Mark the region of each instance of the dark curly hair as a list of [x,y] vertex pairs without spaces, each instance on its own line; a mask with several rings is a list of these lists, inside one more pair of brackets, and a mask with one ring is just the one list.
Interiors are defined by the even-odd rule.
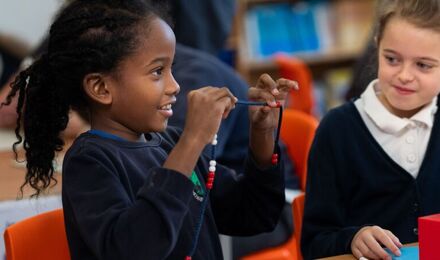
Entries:
[[[18,104],[16,110],[18,114],[17,125],[15,131],[18,141],[14,143],[13,149],[17,157],[17,147],[22,141],[26,154],[26,162],[27,171],[24,184],[20,187],[22,193],[24,186],[28,184],[37,191],[32,195],[37,196],[51,185],[51,180],[55,182],[53,161],[56,152],[62,150],[64,143],[60,136],[60,132],[66,128],[69,118],[68,114],[70,109],[78,110],[83,112],[88,110],[85,95],[82,86],[83,79],[86,74],[99,72],[106,73],[116,72],[121,61],[136,50],[139,41],[138,37],[140,30],[148,32],[148,27],[153,18],[158,17],[166,21],[165,10],[141,0],[77,0],[72,2],[60,12],[50,28],[47,51],[28,68],[19,73],[11,85],[11,90],[2,106],[10,104],[13,97],[18,93]],[[23,123],[24,137],[19,133]]]

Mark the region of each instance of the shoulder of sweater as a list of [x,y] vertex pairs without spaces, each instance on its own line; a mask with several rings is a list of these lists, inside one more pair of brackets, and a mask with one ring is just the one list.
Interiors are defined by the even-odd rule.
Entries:
[[332,109],[327,112],[327,113],[322,119],[319,126],[321,127],[324,126],[332,126],[330,127],[339,126],[343,126],[348,124],[352,124],[353,120],[356,120],[357,113],[358,113],[356,108],[353,102],[350,101],[338,107]]

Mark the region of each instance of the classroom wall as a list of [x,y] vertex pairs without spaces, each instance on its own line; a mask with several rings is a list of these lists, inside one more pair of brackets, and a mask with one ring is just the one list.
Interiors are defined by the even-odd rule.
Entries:
[[63,2],[62,0],[0,0],[0,33],[6,33],[14,36],[28,44],[32,47],[35,47],[47,31],[52,19],[52,18]]

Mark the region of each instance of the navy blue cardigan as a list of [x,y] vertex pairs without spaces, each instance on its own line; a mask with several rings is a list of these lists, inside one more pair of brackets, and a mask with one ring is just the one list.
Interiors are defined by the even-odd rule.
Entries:
[[[87,133],[80,136],[66,154],[63,165],[63,185],[62,194],[66,231],[72,259],[183,259],[188,252],[193,241],[195,226],[200,214],[201,198],[195,192],[193,183],[183,174],[160,167],[179,138],[180,132],[173,128],[168,128],[166,132],[147,134],[147,143],[111,140]],[[192,259],[223,259],[218,236],[218,232],[231,235],[250,235],[271,230],[275,227],[284,204],[284,184],[281,164],[260,170],[249,156],[246,162],[245,173],[237,177],[234,171],[218,164],[213,188],[210,195],[196,251]],[[203,184],[208,171],[209,158],[201,156],[194,170]]]
[[418,175],[416,179],[390,158],[377,142],[367,128],[353,102],[350,102],[329,112],[321,122],[312,146],[309,158],[304,218],[301,243],[301,248],[305,259],[309,259],[342,254],[351,253],[351,242],[354,236],[360,228],[366,225],[377,225],[391,231],[404,243],[414,242],[418,240],[417,217],[440,212],[440,136],[439,121],[440,113],[436,113],[435,120],[425,156]]

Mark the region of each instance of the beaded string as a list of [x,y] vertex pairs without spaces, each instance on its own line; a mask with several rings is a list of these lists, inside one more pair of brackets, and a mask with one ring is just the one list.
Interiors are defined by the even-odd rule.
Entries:
[[[213,186],[215,176],[216,166],[216,152],[217,138],[217,134],[216,134],[211,144],[211,159],[209,163],[209,168],[208,177],[206,183],[206,192],[201,206],[200,213],[197,223],[195,227],[194,237],[191,248],[188,255],[185,258],[185,260],[192,260],[192,256],[194,255],[197,245],[200,232],[204,217],[204,213],[207,205],[209,193]],[[274,150],[272,156],[271,161],[272,165],[277,165],[279,156],[276,152],[277,145],[279,140],[282,119],[283,109],[281,103],[277,101],[275,106],[280,109],[277,130],[275,140]],[[268,106],[267,102],[249,101],[239,100],[235,103],[239,105],[256,106]]]
[[209,163],[209,170],[208,177],[206,183],[206,190],[204,198],[202,203],[199,217],[195,228],[195,232],[194,237],[191,248],[188,255],[185,258],[185,260],[191,260],[194,253],[196,249],[200,232],[204,217],[204,213],[206,209],[209,194],[211,189],[212,189],[215,176],[216,166],[216,151],[215,153],[217,142],[217,133],[214,137],[213,141],[211,143],[211,159]]
[[[280,134],[282,120],[283,108],[280,102],[278,101],[276,101],[276,107],[280,109],[279,117],[276,135],[275,142],[275,144],[279,144],[278,143]],[[252,105],[261,106],[268,106],[268,103],[266,102],[252,101],[248,101],[238,100],[236,103],[236,104],[241,105],[248,105],[248,106]],[[276,148],[277,146],[276,145],[274,146],[274,150],[272,156],[271,162],[274,166],[275,165],[278,163],[278,158],[279,156],[276,152]]]

